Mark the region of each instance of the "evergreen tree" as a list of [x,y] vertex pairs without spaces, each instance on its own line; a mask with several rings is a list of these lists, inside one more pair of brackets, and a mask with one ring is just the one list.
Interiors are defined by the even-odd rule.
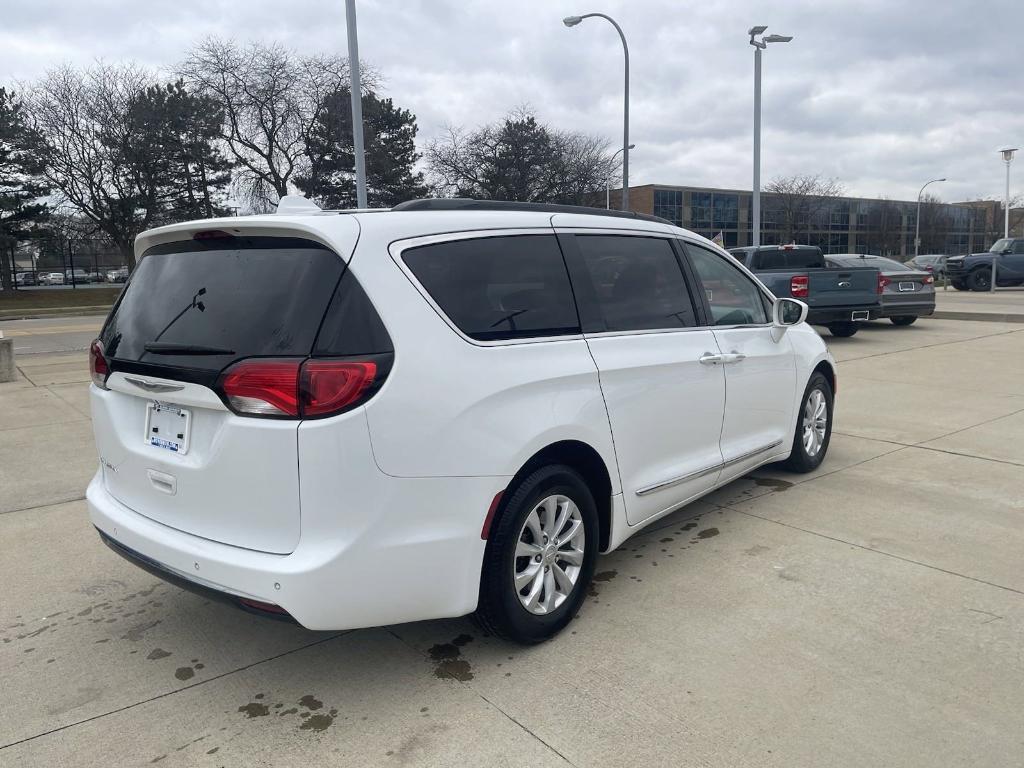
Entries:
[[[428,192],[422,173],[414,168],[420,156],[416,151],[414,140],[418,130],[415,115],[408,110],[395,106],[390,98],[382,99],[372,92],[367,92],[362,99],[368,204],[373,207],[391,207],[403,201],[426,196]],[[324,208],[351,208],[356,206],[355,164],[350,95],[348,90],[338,90],[326,97],[324,107],[306,138],[308,169],[294,181],[306,195],[319,201]]]

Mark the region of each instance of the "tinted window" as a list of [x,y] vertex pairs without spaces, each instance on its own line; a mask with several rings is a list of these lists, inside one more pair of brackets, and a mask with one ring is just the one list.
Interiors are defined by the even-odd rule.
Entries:
[[785,249],[773,248],[758,251],[754,260],[754,269],[761,270],[814,268],[824,266],[824,261],[820,250],[816,248],[801,248]]
[[882,257],[871,257],[867,258],[851,257],[830,259],[834,267],[850,269],[855,268],[873,268],[884,271],[894,271],[899,272],[912,271],[912,269],[906,265],[896,261]]
[[700,279],[711,312],[713,325],[731,325],[762,324],[767,322],[765,296],[758,286],[726,258],[699,246],[687,244],[686,248],[692,264]]
[[463,333],[476,340],[495,340],[579,333],[579,323],[566,268],[554,235],[525,235],[460,240],[419,247],[405,251],[403,260],[433,299]]
[[350,269],[343,276],[332,299],[316,342],[313,354],[317,356],[345,356],[388,353],[393,351],[392,342],[378,314]]
[[[108,356],[116,361],[188,368],[203,371],[218,371],[240,358],[254,356],[309,356],[326,308],[345,265],[335,253],[312,241],[287,238],[227,238],[206,241],[189,241],[167,244],[150,249],[140,261],[122,298],[100,336]],[[195,354],[195,347],[202,347],[217,354]],[[163,346],[160,352],[146,350],[146,344]]]
[[625,236],[579,235],[574,238],[581,254],[583,268],[592,288],[589,293],[595,305],[593,320],[588,320],[585,330],[591,332],[667,329],[696,326],[694,310],[679,263],[669,241],[665,239]]

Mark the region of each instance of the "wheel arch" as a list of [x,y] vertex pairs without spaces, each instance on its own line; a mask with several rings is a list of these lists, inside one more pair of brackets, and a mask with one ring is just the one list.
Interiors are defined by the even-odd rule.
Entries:
[[[610,472],[604,460],[595,448],[583,441],[568,439],[552,443],[534,453],[518,470],[509,483],[508,488],[512,488],[525,477],[540,467],[555,464],[563,464],[576,470],[583,478],[594,497],[598,515],[600,530],[600,551],[604,551],[610,542],[612,503],[612,484]],[[504,504],[499,507],[498,514],[504,514]]]
[[808,377],[808,379],[816,373],[822,373],[828,382],[833,392],[833,397],[836,393],[837,389],[837,378],[835,369],[829,360],[823,359],[816,364]]

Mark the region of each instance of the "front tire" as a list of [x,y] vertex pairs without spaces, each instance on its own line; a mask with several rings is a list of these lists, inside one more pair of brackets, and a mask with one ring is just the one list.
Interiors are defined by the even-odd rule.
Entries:
[[851,337],[857,333],[858,327],[856,322],[839,322],[828,325],[828,328],[833,336],[844,338]]
[[499,510],[499,517],[492,526],[485,552],[476,617],[486,630],[503,638],[525,644],[539,643],[559,633],[578,612],[593,574],[599,545],[598,515],[593,495],[580,474],[566,465],[549,465],[536,470],[508,490]]
[[791,454],[784,464],[787,469],[800,473],[808,473],[818,468],[824,459],[830,443],[834,402],[832,387],[822,373],[816,372],[812,376],[805,390],[795,432]]
[[968,280],[968,286],[973,291],[986,291],[990,290],[991,280],[991,270],[984,268],[979,268],[970,273]]
[[896,317],[891,317],[890,322],[896,326],[908,326],[913,324],[917,320],[917,316],[900,316]]

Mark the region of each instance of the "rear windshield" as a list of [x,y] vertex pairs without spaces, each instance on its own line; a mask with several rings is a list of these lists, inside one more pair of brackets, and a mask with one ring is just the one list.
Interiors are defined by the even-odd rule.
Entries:
[[757,270],[790,269],[797,269],[823,267],[824,262],[821,250],[812,246],[803,248],[783,249],[772,248],[758,250],[754,256],[752,269]]
[[897,261],[881,257],[871,257],[867,258],[853,257],[833,258],[832,260],[838,265],[843,268],[854,268],[865,267],[874,268],[882,271],[897,272],[902,272],[913,271],[910,267]]
[[132,275],[124,294],[100,335],[108,360],[130,362],[217,372],[238,359],[255,356],[308,356],[345,266],[340,257],[320,244],[302,239],[262,237],[244,238],[227,237],[204,241],[187,241],[156,246],[147,252]]

